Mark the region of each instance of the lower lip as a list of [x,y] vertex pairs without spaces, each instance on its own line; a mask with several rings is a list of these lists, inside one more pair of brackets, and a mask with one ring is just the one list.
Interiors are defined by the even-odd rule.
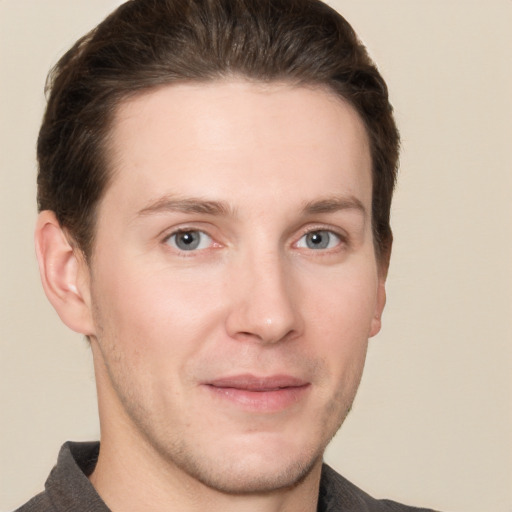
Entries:
[[226,387],[218,387],[210,385],[206,385],[209,391],[217,396],[221,399],[245,410],[257,412],[277,412],[289,408],[304,398],[310,387],[308,383],[302,386],[287,387],[274,390],[262,391],[255,391],[243,389]]

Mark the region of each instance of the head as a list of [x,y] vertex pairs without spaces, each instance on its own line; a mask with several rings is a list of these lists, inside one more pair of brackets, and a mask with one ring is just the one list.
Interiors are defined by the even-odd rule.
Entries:
[[264,83],[283,82],[295,85],[323,86],[349,103],[361,117],[368,134],[372,159],[372,224],[377,257],[386,265],[391,248],[390,208],[397,168],[399,139],[389,102],[386,84],[351,27],[343,17],[318,0],[219,0],[150,0],[126,2],[95,29],[78,41],[62,58],[50,74],[47,86],[49,95],[47,108],[38,140],[38,208],[54,211],[60,223],[88,260],[93,248],[97,206],[113,176],[107,162],[109,136],[115,112],[123,100],[159,86],[187,82],[204,83],[235,76]]
[[391,242],[389,212],[397,162],[398,139],[385,84],[345,19],[317,0],[128,1],[67,53],[53,72],[48,106],[38,144],[40,217],[37,236],[44,288],[65,324],[90,337],[97,378],[104,454],[114,447],[128,454],[136,451],[165,471],[226,493],[262,493],[292,487],[319,468],[323,451],[349,410],[361,376],[368,338],[378,332],[385,300],[384,283]]

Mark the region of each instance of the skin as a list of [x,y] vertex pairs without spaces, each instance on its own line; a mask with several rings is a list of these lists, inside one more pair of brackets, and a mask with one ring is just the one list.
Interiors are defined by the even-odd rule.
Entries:
[[202,84],[172,85],[129,99],[120,106],[113,125],[110,151],[113,179],[100,204],[93,253],[89,267],[64,234],[50,211],[41,213],[36,232],[37,249],[45,291],[67,326],[90,337],[97,381],[101,427],[101,453],[91,481],[112,510],[211,510],[316,511],[322,454],[348,412],[360,381],[369,337],[378,333],[385,300],[385,273],[376,260],[371,227],[371,161],[367,136],[360,118],[348,104],[324,89],[231,80]]

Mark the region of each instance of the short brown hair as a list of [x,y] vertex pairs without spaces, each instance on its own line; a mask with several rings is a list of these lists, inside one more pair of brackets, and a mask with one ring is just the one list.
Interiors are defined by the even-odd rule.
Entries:
[[38,206],[40,210],[53,210],[62,228],[66,229],[87,258],[91,255],[97,205],[108,185],[110,176],[106,164],[107,141],[114,114],[120,102],[131,95],[161,85],[187,81],[210,81],[233,75],[260,81],[284,81],[299,85],[325,85],[350,103],[360,115],[368,131],[373,165],[372,217],[375,248],[380,258],[389,256],[392,238],[389,221],[391,201],[398,163],[399,136],[393,117],[386,84],[350,25],[342,16],[319,0],[130,0],[118,8],[97,27],[78,41],[60,60],[50,73],[47,82],[48,103],[38,140]]

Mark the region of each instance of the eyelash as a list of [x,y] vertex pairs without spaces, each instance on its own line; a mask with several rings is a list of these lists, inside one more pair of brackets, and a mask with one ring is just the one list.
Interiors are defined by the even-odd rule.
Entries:
[[[193,234],[200,234],[201,238],[207,237],[209,240],[208,245],[214,244],[213,239],[206,231],[196,228],[181,228],[174,231],[165,237],[163,241],[165,244],[173,246],[173,248],[181,253],[185,253],[190,252],[190,253],[207,249],[208,247],[193,247],[189,250],[185,249],[179,247],[176,242],[176,238],[180,235]],[[186,243],[194,244],[194,239]],[[172,245],[171,241],[174,237],[175,241]],[[199,246],[201,243],[201,239],[198,242]]]
[[[341,233],[337,230],[324,226],[316,226],[311,228],[310,228],[301,235],[298,240],[294,245],[297,245],[300,241],[304,239],[309,235],[317,233],[327,233],[331,236],[332,235],[338,239],[335,247],[332,247],[320,249],[304,248],[304,249],[316,252],[317,251],[325,254],[327,252],[335,252],[341,246],[346,246],[348,243],[347,236]],[[299,249],[303,249],[300,246]]]
[[[342,246],[348,245],[347,236],[329,227],[323,226],[315,226],[303,232],[300,236],[291,246],[311,252],[318,252],[323,254],[328,253],[335,252]],[[191,255],[197,252],[206,250],[215,247],[221,247],[221,244],[214,241],[214,238],[205,231],[196,227],[185,227],[176,230],[165,236],[163,243],[170,246],[182,255]],[[319,248],[301,247],[298,246],[299,242],[309,236],[316,233],[327,233],[331,236],[336,237],[337,241],[334,247]],[[174,242],[172,245],[170,241],[174,238],[174,241],[181,234],[198,234],[209,239],[208,247],[193,247],[189,250],[181,248]],[[193,240],[189,243],[193,244]],[[199,244],[202,244],[200,239]],[[329,239],[328,243],[332,242]]]

